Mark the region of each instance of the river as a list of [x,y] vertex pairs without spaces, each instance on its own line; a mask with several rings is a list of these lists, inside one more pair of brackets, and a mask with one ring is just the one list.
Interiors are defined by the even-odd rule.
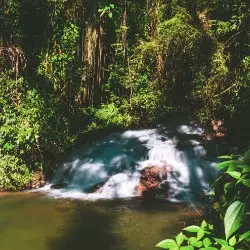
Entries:
[[168,237],[172,237],[181,230],[182,226],[191,224],[196,220],[202,220],[201,216],[194,209],[191,204],[187,205],[176,204],[160,201],[154,201],[149,203],[139,199],[106,200],[92,201],[69,199],[56,199],[37,193],[22,193],[20,194],[2,194],[0,197],[0,249],[3,250],[109,250],[150,250],[157,249],[153,246],[160,241]]
[[[213,165],[216,161],[216,156],[222,153],[217,145],[209,143],[202,138],[203,130],[195,123],[184,123],[170,124],[152,129],[128,131],[108,135],[104,138],[90,142],[72,154],[58,170],[51,181],[53,185],[59,182],[68,184],[62,189],[51,190],[50,184],[35,192],[11,193],[0,194],[0,250],[7,250],[107,250],[153,250],[155,245],[161,240],[175,236],[185,225],[189,225],[202,218],[196,208],[205,204],[200,199],[209,189],[209,183],[215,179],[217,174]],[[140,179],[140,172],[150,164],[158,165],[165,161],[172,166],[172,170],[168,175],[169,190],[167,199],[147,201],[136,196],[136,187]],[[91,188],[99,183],[103,183],[101,189],[97,192]]]

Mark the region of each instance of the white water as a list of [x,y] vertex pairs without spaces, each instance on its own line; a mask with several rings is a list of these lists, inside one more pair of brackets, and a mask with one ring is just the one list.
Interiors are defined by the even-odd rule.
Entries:
[[[64,163],[62,168],[55,175],[52,183],[57,183],[61,182],[69,184],[67,188],[58,190],[50,189],[50,184],[41,190],[54,197],[66,198],[89,199],[93,200],[99,199],[126,198],[136,196],[135,189],[139,182],[141,170],[151,164],[161,165],[164,161],[173,166],[173,171],[168,176],[168,182],[170,186],[170,190],[168,196],[170,200],[179,201],[194,200],[209,188],[209,182],[215,178],[216,174],[212,161],[207,158],[208,153],[200,141],[193,139],[194,135],[199,135],[204,131],[195,124],[190,124],[186,125],[180,125],[174,128],[166,127],[161,127],[154,129],[127,131],[123,133],[115,133],[108,136],[104,139],[93,142],[76,152],[68,162]],[[103,183],[101,188],[94,192],[89,189],[98,183]]]

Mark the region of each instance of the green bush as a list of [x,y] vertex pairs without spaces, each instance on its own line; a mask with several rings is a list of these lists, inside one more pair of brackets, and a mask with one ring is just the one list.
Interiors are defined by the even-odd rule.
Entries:
[[28,167],[23,161],[16,157],[12,155],[0,155],[1,158],[0,163],[0,191],[7,190],[13,191],[27,189],[29,186],[32,179],[32,173]]
[[[246,249],[246,250],[250,248],[250,225],[249,221],[250,209],[250,168],[249,159],[250,151],[247,151],[244,156],[239,159],[239,156],[223,156],[218,158],[229,160],[216,165],[222,172],[213,185],[214,187],[214,194],[212,197],[212,201],[215,212],[219,215],[220,220],[216,220],[217,216],[210,224],[205,221],[202,222],[201,226],[193,225],[183,229],[191,234],[196,233],[196,236],[190,235],[187,236],[182,233],[176,236],[176,240],[167,239],[157,244],[157,247],[173,250],[192,250],[196,249],[205,250],[214,250],[219,249],[223,250]],[[224,228],[224,232],[220,229]]]

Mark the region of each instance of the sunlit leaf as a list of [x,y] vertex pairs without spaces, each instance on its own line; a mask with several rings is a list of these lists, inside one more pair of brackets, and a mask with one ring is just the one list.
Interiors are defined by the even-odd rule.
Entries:
[[202,231],[201,227],[193,225],[188,227],[187,227],[182,230],[184,230],[190,232],[199,232],[201,229]]
[[250,230],[240,236],[239,238],[239,242],[243,240],[250,240]]
[[184,246],[179,248],[181,249],[179,250],[194,250],[194,247],[192,246]]
[[164,240],[157,244],[156,247],[162,248],[164,249],[168,249],[178,246],[176,242],[174,240],[170,239],[165,239],[167,240]]
[[250,179],[246,179],[248,180],[243,180],[242,182],[245,186],[250,187]]
[[185,234],[184,236],[183,233],[182,232],[176,236],[176,241],[179,246],[181,245],[186,238]]
[[200,250],[219,250],[217,248],[213,247],[207,247],[203,248],[200,248]]
[[216,165],[217,168],[222,169],[229,168],[227,167],[234,165],[232,164],[236,164],[240,162],[237,160],[230,160],[228,161],[227,161],[217,164]]
[[223,250],[234,250],[234,247],[230,246],[227,246],[223,247]]
[[230,239],[229,240],[229,244],[230,246],[234,246],[237,242],[236,237],[234,236]]
[[210,239],[209,238],[205,238],[203,241],[203,243],[205,247],[209,247],[212,243]]
[[233,159],[233,158],[232,154],[231,156],[227,155],[223,156],[216,157],[219,159]]
[[235,171],[227,171],[226,173],[233,177],[234,178],[239,180],[241,176],[241,172]]
[[242,173],[249,173],[250,171],[250,166],[246,165],[247,166],[244,166]]
[[198,231],[197,235],[197,239],[198,241],[203,238],[203,237],[205,234],[206,233],[202,230]]
[[217,243],[221,245],[222,246],[228,246],[228,245],[227,241],[226,241],[222,239],[214,238],[216,242]]
[[225,215],[224,220],[225,234],[227,240],[236,230],[238,230],[241,225],[242,218],[244,213],[245,205],[239,201],[236,201],[230,205],[227,210]]
[[204,219],[201,224],[201,228],[204,229],[207,227],[207,223]]

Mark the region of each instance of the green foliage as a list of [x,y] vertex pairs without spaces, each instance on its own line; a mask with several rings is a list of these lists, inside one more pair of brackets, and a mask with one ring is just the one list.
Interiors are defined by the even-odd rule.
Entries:
[[107,15],[111,20],[113,16],[112,10],[115,8],[114,4],[109,4],[111,5],[107,5],[104,7],[99,9],[98,12],[100,13],[100,17],[105,16],[103,15]]
[[[217,164],[218,169],[222,170],[222,173],[220,177],[213,185],[215,189],[215,196],[213,199],[214,207],[222,218],[225,214],[225,209],[231,205],[234,202],[238,200],[244,204],[249,204],[250,200],[249,192],[250,184],[249,186],[250,172],[250,168],[248,156],[250,151],[247,151],[243,157],[239,159],[235,159],[227,161]],[[235,158],[232,155],[231,158]]]
[[250,231],[243,234],[238,237],[234,236],[227,240],[222,238],[216,238],[215,233],[214,235],[213,225],[203,221],[200,226],[193,225],[182,229],[190,234],[186,235],[182,233],[182,232],[176,236],[176,240],[171,239],[167,239],[160,242],[155,246],[163,249],[178,250],[192,250],[196,249],[205,250],[215,250],[219,249],[224,250],[232,250],[237,249],[243,239],[246,239],[249,235]]
[[95,116],[97,118],[97,122],[101,124],[104,127],[110,127],[108,126],[115,127],[122,127],[127,125],[125,124],[129,124],[131,118],[127,115],[123,115],[120,111],[113,103],[104,105],[102,105],[101,108],[96,111]]
[[[58,159],[60,155],[73,145],[79,135],[96,129],[152,126],[167,118],[170,112],[181,110],[192,115],[196,114],[203,123],[210,123],[211,119],[224,119],[226,125],[232,124],[227,131],[246,131],[249,127],[248,117],[250,104],[250,60],[249,47],[250,41],[249,32],[250,8],[249,1],[218,1],[186,1],[136,1],[132,0],[122,1],[82,1],[50,0],[42,1],[2,0],[0,18],[0,133],[0,155],[14,155],[29,168],[31,173],[41,164],[48,166]],[[228,195],[239,187],[249,188],[249,177],[239,169],[234,169],[222,176]],[[238,200],[242,203],[241,193],[231,203]],[[222,207],[220,216],[224,216],[226,208]],[[227,197],[220,195],[226,201]]]
[[21,34],[19,27],[20,23],[20,9],[21,1],[17,0],[2,0],[1,2],[0,17],[0,21],[1,25],[0,29],[1,33],[1,36],[6,37],[6,39],[10,39],[10,37],[18,39],[20,38]]
[[0,145],[1,143],[0,152],[2,154],[11,152],[21,156],[25,150],[29,150],[32,144],[35,144],[39,136],[39,130],[38,119],[40,118],[39,103],[39,97],[34,90],[26,90],[27,86],[25,82],[22,78],[15,80],[10,78],[12,77],[4,74],[0,81],[1,85],[0,104],[2,111],[0,115]]
[[[222,170],[223,172],[214,183],[215,193],[212,201],[215,210],[220,216],[221,221],[214,220],[212,225],[203,220],[201,226],[193,225],[185,228],[182,230],[191,233],[190,236],[182,233],[176,236],[176,241],[172,240],[164,240],[155,246],[165,249],[202,249],[206,250],[215,249],[227,250],[242,249],[249,249],[250,235],[249,226],[249,222],[247,219],[250,213],[249,201],[250,187],[248,180],[249,179],[250,169],[249,159],[250,151],[247,151],[244,156],[239,160],[233,158],[237,158],[240,156],[223,156],[218,158],[223,159],[229,159],[231,160],[217,164],[218,169]],[[226,231],[223,233],[217,228],[221,228],[222,225]],[[192,235],[196,232],[196,236]]]
[[9,190],[13,191],[27,189],[29,186],[32,179],[32,174],[30,170],[25,163],[18,158],[12,155],[5,154],[4,156],[0,154],[1,158],[0,163],[0,191],[5,190]]
[[239,229],[242,224],[242,221],[244,213],[245,207],[244,203],[238,202],[240,201],[236,201],[230,205],[227,210],[224,218],[225,234],[227,240],[233,233]]
[[[40,56],[40,60],[41,62],[38,68],[38,74],[45,77],[54,87],[54,91],[59,92],[63,95],[68,94],[68,89],[67,85],[69,85],[69,81],[73,78],[72,65],[75,61],[76,46],[79,36],[79,31],[78,27],[74,24],[69,22],[64,24],[63,27],[59,27],[55,29],[54,37],[53,35],[52,40],[52,47],[50,51],[47,50],[42,52]],[[77,74],[76,72],[73,73]]]
[[62,115],[60,110],[53,99],[46,102],[36,90],[29,87],[27,82],[21,77],[15,79],[12,72],[2,74],[0,81],[0,110],[1,108],[0,118],[0,190],[14,190],[27,188],[34,171],[48,163],[50,159],[46,160],[48,154],[56,160],[61,153],[66,149],[70,147],[74,141],[73,133],[69,130],[70,124],[65,116]]
[[0,82],[0,108],[2,111],[0,114],[0,178],[0,190],[11,190],[22,189],[28,186],[32,176],[32,170],[31,165],[36,165],[36,160],[34,155],[35,151],[39,149],[39,144],[38,140],[41,127],[39,123],[40,115],[40,100],[35,90],[27,90],[27,85],[23,78],[13,79],[10,73],[1,75]]

